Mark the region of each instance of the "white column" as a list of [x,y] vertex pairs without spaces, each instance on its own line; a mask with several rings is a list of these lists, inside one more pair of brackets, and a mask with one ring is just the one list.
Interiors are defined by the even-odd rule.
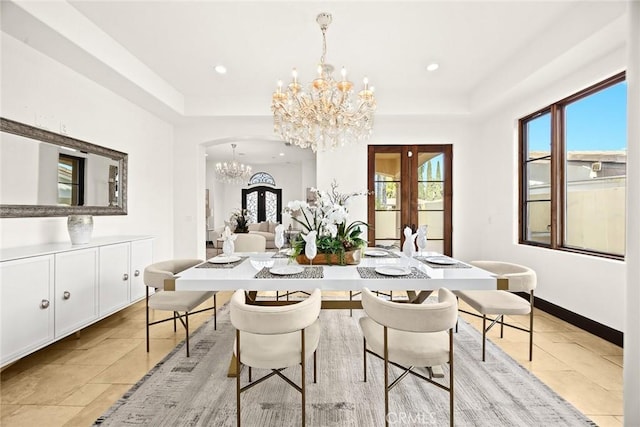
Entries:
[[626,78],[628,86],[628,116],[627,169],[627,208],[626,253],[627,276],[626,291],[626,308],[624,336],[624,425],[629,426],[640,426],[640,420],[640,344],[640,191],[640,119],[640,50],[640,1],[628,1],[629,26],[627,39],[628,59]]

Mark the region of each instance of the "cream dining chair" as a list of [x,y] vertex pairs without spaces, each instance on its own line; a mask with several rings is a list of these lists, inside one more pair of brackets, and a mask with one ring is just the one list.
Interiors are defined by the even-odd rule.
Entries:
[[[450,414],[450,426],[454,424],[454,384],[453,329],[457,321],[458,309],[456,296],[446,288],[438,289],[438,303],[412,304],[387,301],[376,296],[367,287],[362,292],[362,303],[366,316],[360,318],[360,324],[364,337],[364,381],[367,382],[367,353],[384,360],[385,410],[385,426],[389,425],[389,391],[409,374],[413,375],[449,392]],[[449,363],[449,383],[448,387],[418,373],[412,370],[415,366],[426,367],[442,365]],[[389,385],[389,364],[400,368],[405,371]]]
[[[217,329],[216,321],[216,292],[210,291],[176,291],[172,289],[165,289],[165,280],[178,278],[178,273],[203,262],[199,259],[177,259],[154,263],[146,267],[144,271],[144,282],[146,286],[146,349],[148,353],[150,344],[149,330],[150,326],[173,320],[174,332],[176,332],[177,319],[181,322],[185,330],[186,335],[185,342],[187,358],[190,356],[189,345],[189,316],[203,311],[214,310],[214,329]],[[173,312],[173,316],[150,322],[150,309]],[[213,306],[194,311],[193,310],[210,298],[213,298]],[[156,293],[150,294],[149,288],[154,288]]]
[[248,233],[236,233],[236,239],[234,243],[235,252],[266,252],[266,239],[263,235]]
[[[537,285],[537,277],[535,271],[525,266],[506,262],[492,261],[472,261],[470,264],[495,274],[498,279],[507,279],[505,289],[491,290],[478,290],[456,291],[456,295],[481,315],[483,322],[482,360],[485,361],[486,345],[486,334],[496,323],[500,322],[500,338],[504,337],[504,326],[506,326],[529,333],[529,360],[532,361],[533,349],[533,324],[534,290]],[[512,324],[504,323],[504,315],[525,315],[529,314],[529,329]],[[527,292],[529,297],[528,301],[512,292]],[[465,313],[478,316],[476,314],[461,310]],[[487,320],[492,321],[487,328]],[[486,316],[496,316],[491,319]]]
[[[250,305],[245,302],[245,290],[237,290],[232,297],[230,303],[230,321],[236,329],[236,337],[234,345],[234,353],[236,357],[236,382],[237,426],[241,426],[241,393],[271,377],[277,375],[302,394],[302,426],[305,426],[305,413],[306,394],[305,390],[306,368],[305,360],[312,355],[314,360],[314,384],[316,380],[316,350],[319,344],[320,332],[319,316],[321,305],[321,292],[316,288],[305,301],[282,306],[264,306]],[[286,377],[281,371],[286,368],[301,364],[301,385],[299,386]],[[251,380],[251,368],[267,369],[272,371],[256,381]],[[241,388],[241,368],[245,364],[249,369],[249,384]]]

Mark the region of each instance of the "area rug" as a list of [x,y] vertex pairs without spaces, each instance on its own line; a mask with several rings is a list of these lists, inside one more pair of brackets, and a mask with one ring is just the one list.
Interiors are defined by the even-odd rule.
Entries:
[[[102,416],[93,424],[100,426],[236,426],[235,378],[226,377],[235,334],[225,305],[219,314],[217,331],[211,322],[205,323],[191,337],[191,357],[187,359],[181,343]],[[595,426],[591,421],[491,342],[487,343],[487,362],[481,362],[481,335],[461,319],[454,345],[455,403],[455,426]],[[312,363],[307,364],[307,426],[382,426],[384,422],[383,362],[369,355],[368,381],[363,383],[362,352],[362,338],[357,319],[364,313],[355,309],[351,318],[348,310],[323,310],[321,314],[322,332],[318,355],[318,383],[312,383]],[[392,425],[431,426],[444,426],[449,424],[448,393],[410,375],[390,392],[390,421]],[[244,426],[300,426],[301,407],[300,394],[279,378],[274,377],[244,393],[242,397],[242,421]],[[285,371],[290,378],[299,383],[301,370],[298,366]],[[401,373],[393,367],[390,371],[391,380]],[[243,370],[242,383],[247,384],[247,373]],[[265,371],[254,370],[254,380]],[[444,367],[445,372],[444,385],[448,380],[448,367]]]

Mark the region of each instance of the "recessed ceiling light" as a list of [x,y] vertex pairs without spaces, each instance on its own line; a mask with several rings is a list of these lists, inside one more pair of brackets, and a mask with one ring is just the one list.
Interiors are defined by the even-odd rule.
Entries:
[[439,68],[439,64],[437,63],[432,63],[428,65],[427,68],[428,71],[434,71],[438,69]]
[[284,152],[280,152],[279,155],[279,156],[283,156],[286,154]]
[[226,74],[227,70],[225,66],[223,65],[216,65],[214,68],[215,71],[219,74]]

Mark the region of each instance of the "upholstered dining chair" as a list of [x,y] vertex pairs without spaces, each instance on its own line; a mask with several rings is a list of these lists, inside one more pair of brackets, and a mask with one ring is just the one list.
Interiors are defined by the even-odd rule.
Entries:
[[[177,319],[182,323],[186,335],[185,342],[187,358],[190,356],[189,343],[189,316],[203,311],[214,310],[214,329],[217,329],[216,320],[216,292],[210,291],[177,291],[165,288],[165,280],[177,278],[179,273],[204,261],[197,259],[174,259],[155,263],[146,267],[144,271],[144,282],[146,286],[146,348],[149,353],[149,326],[173,320],[174,332],[176,332]],[[150,309],[173,312],[173,316],[150,322]],[[194,311],[193,310],[210,298],[213,298],[213,306]],[[149,289],[154,288],[156,293],[150,294]]]
[[[237,426],[241,426],[241,393],[271,377],[277,375],[299,392],[302,397],[302,426],[305,426],[305,413],[306,394],[305,390],[306,368],[305,360],[313,354],[314,364],[314,384],[316,380],[316,350],[319,344],[320,332],[319,316],[321,305],[321,292],[316,288],[306,300],[293,304],[278,306],[266,306],[250,305],[246,303],[244,290],[237,290],[232,297],[230,303],[230,321],[236,329],[234,352],[236,359],[236,372]],[[283,369],[301,364],[301,386],[297,385],[283,374]],[[251,381],[251,368],[267,369],[272,371],[257,380]],[[249,384],[241,388],[241,368],[245,364],[249,369]]]
[[[367,382],[367,353],[384,360],[385,408],[385,426],[388,426],[389,402],[389,391],[409,374],[413,375],[449,392],[450,410],[450,426],[454,424],[454,384],[453,329],[457,321],[458,309],[456,296],[446,288],[438,289],[438,303],[412,304],[388,301],[378,297],[367,288],[362,289],[362,303],[366,316],[360,318],[360,324],[364,337],[364,381]],[[449,363],[449,383],[448,387],[418,373],[412,370],[415,366],[426,367],[442,365]],[[389,385],[389,364],[405,370]]]
[[[500,322],[500,338],[504,337],[504,326],[506,326],[529,333],[529,360],[532,361],[533,349],[533,323],[534,291],[537,285],[537,277],[535,271],[525,266],[506,262],[494,261],[472,261],[470,264],[495,274],[498,279],[506,279],[506,288],[494,290],[477,290],[455,291],[456,295],[479,313],[483,320],[483,333],[482,360],[485,361],[486,339],[486,334],[496,323]],[[504,322],[504,315],[525,315],[529,314],[529,329]],[[525,292],[529,294],[529,300],[520,297],[512,292]],[[477,314],[462,310],[460,311],[477,316]],[[487,328],[487,320],[492,321]],[[487,316],[496,316],[491,318]]]
[[266,239],[263,235],[248,233],[236,233],[236,239],[234,243],[235,252],[266,252]]

